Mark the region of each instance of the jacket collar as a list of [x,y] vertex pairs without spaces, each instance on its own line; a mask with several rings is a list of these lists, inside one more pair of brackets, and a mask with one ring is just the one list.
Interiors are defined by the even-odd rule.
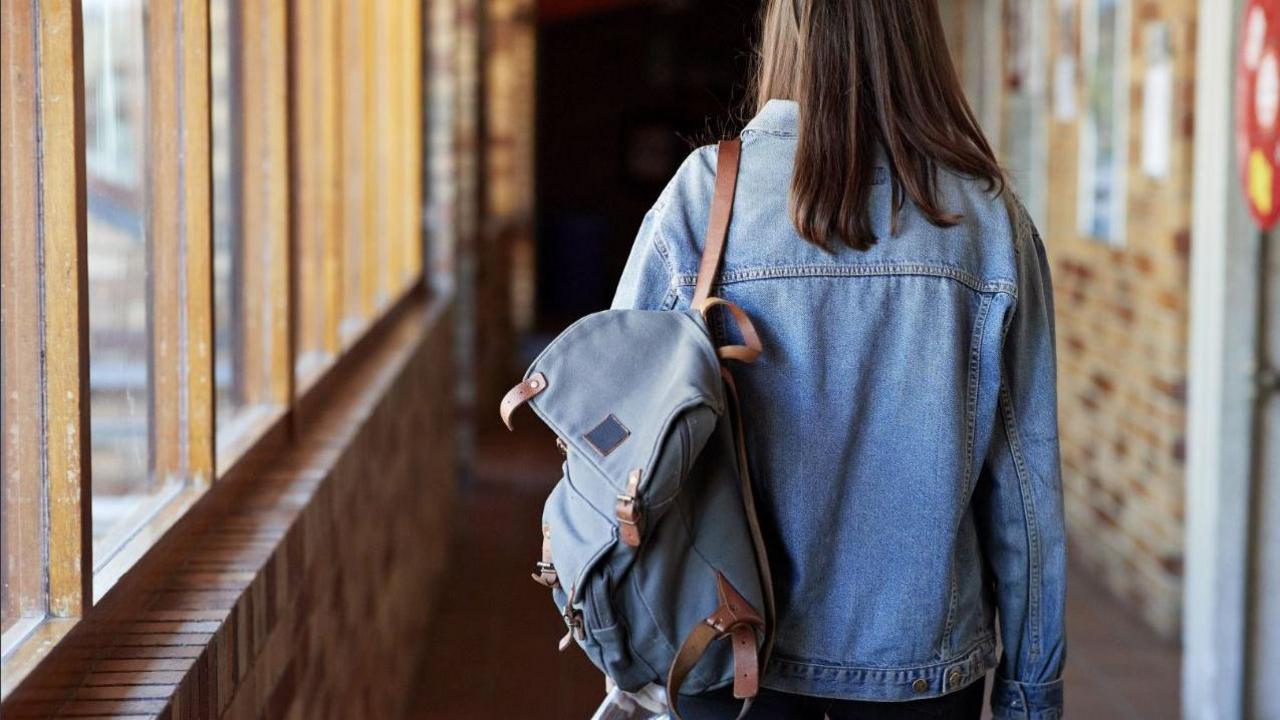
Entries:
[[798,103],[792,100],[770,99],[765,105],[745,127],[744,132],[757,131],[787,135],[795,135],[797,130],[799,110]]

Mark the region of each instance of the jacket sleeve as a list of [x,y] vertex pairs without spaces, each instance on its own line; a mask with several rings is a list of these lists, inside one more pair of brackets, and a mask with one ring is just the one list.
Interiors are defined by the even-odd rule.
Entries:
[[995,425],[974,500],[986,560],[994,581],[1003,651],[990,700],[995,720],[1057,720],[1062,714],[1063,692],[1061,676],[1065,657],[1064,619],[1066,555],[1057,417],[1054,318],[1050,273],[1043,243],[1022,208],[1015,201],[1013,210],[1018,264],[1017,297],[1006,318],[1001,377]]
[[661,220],[663,205],[661,200],[645,216],[623,272],[611,305],[612,309],[632,309],[665,310],[674,306],[677,294],[672,284],[673,274],[670,266],[668,250],[661,236]]

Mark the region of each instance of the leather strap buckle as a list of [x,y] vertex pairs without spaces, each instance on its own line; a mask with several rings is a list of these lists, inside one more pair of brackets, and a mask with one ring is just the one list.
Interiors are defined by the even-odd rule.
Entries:
[[730,583],[722,574],[717,573],[717,590],[720,604],[715,611],[692,629],[683,641],[669,669],[666,684],[670,709],[674,718],[681,718],[678,708],[679,692],[686,678],[714,640],[731,638],[734,668],[733,694],[736,698],[746,700],[755,697],[758,692],[761,671],[764,665],[757,650],[757,632],[763,633],[767,630],[764,619]]
[[582,613],[574,608],[573,604],[576,588],[570,588],[562,616],[567,626],[568,630],[558,643],[558,649],[562,652],[568,648],[574,639],[580,642],[585,641],[585,627]]
[[544,587],[553,588],[559,585],[559,580],[552,559],[550,536],[550,525],[544,524],[542,528],[542,537],[541,558],[535,565],[535,571],[532,575],[533,580]]
[[639,547],[644,528],[644,516],[638,498],[638,488],[641,478],[641,470],[635,469],[629,473],[626,493],[616,495],[615,514],[619,524],[619,535],[621,540],[630,547]]
[[579,642],[585,641],[585,631],[582,619],[581,613],[572,610],[572,615],[566,614],[566,622],[569,628],[565,635],[561,638],[558,644],[558,651],[563,652],[569,648],[571,644],[575,639]]
[[535,563],[535,571],[531,576],[534,581],[543,586],[548,588],[552,588],[558,585],[558,578],[554,564],[544,561],[539,561]]

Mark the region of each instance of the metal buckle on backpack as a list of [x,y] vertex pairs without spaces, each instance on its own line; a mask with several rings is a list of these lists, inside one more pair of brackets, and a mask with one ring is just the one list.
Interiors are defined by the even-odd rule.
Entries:
[[551,535],[551,527],[545,523],[542,528],[542,535],[541,558],[535,565],[535,572],[531,577],[539,584],[548,588],[553,588],[559,585],[559,579],[552,560]]
[[638,487],[641,477],[641,471],[638,469],[630,471],[626,493],[617,495],[617,502],[615,506],[615,514],[619,523],[619,535],[621,540],[630,547],[639,547],[643,531],[643,515],[638,499]]
[[585,641],[585,630],[582,612],[573,608],[573,600],[577,588],[572,588],[568,594],[562,616],[569,629],[560,640],[558,646],[559,651],[564,652],[576,638],[579,642]]
[[532,575],[532,579],[539,584],[547,588],[554,588],[558,583],[558,577],[553,563],[545,561],[538,561],[535,565],[535,571]]

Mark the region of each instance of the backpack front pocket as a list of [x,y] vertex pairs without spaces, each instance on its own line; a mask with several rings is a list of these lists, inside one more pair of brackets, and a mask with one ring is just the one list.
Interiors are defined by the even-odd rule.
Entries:
[[550,547],[550,560],[557,581],[552,587],[553,598],[565,621],[569,631],[580,644],[584,640],[586,627],[583,620],[583,611],[596,589],[591,577],[592,570],[617,542],[616,530],[612,522],[588,502],[572,484],[569,474],[569,463],[565,462],[563,478],[557,484],[544,505],[543,522],[544,532]]

